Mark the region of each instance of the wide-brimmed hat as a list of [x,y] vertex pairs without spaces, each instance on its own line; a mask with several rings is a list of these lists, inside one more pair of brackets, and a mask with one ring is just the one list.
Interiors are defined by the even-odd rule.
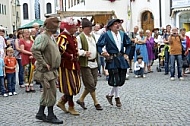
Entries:
[[119,19],[113,19],[109,20],[107,24],[107,25],[108,30],[110,26],[111,27],[115,22],[122,23],[123,23],[123,20]]
[[88,27],[92,27],[92,22],[90,22],[87,18],[83,18],[82,21],[82,28]]
[[59,24],[60,20],[56,17],[50,17],[46,19],[44,23],[44,26],[46,30],[52,31],[57,30],[57,29],[59,26]]
[[60,29],[62,29],[66,28],[67,30],[73,28],[75,26],[80,26],[81,22],[79,20],[75,20],[75,19],[71,17],[68,17],[62,20],[60,25]]

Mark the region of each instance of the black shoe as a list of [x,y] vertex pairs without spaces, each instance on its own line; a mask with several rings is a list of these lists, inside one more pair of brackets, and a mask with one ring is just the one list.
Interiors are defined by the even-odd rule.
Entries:
[[54,116],[48,117],[46,118],[46,122],[54,124],[63,124],[63,121],[59,120],[54,114]]
[[79,104],[84,110],[88,109],[85,107],[85,103],[80,101],[81,100],[77,100],[76,103]]
[[168,75],[168,73],[163,74],[166,75]]
[[36,119],[43,120],[41,121],[47,122],[46,115],[45,114],[41,114],[37,113],[36,115]]

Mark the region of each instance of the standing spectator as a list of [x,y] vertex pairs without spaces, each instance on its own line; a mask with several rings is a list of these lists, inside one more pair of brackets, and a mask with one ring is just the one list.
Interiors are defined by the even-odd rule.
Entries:
[[17,60],[18,65],[19,69],[18,74],[19,84],[21,88],[24,88],[25,87],[24,82],[24,72],[23,67],[21,61],[21,55],[20,51],[21,53],[20,44],[20,40],[23,39],[23,32],[21,31],[20,30],[17,34],[17,39],[15,41],[15,46],[14,55]]
[[[6,94],[6,92],[4,82],[4,77],[6,76],[5,72],[5,68],[4,59],[0,57],[0,87],[1,95],[3,95],[5,97],[9,96]],[[1,54],[1,50],[0,52]]]
[[[184,61],[188,61],[188,55],[187,57],[186,53],[187,47],[185,46],[189,44],[187,44],[188,42],[187,43],[188,40],[188,36],[184,35],[186,34],[186,29],[185,28],[181,28],[180,31],[180,37],[182,45],[182,60]],[[189,66],[185,66],[182,64],[183,69],[182,70],[182,75],[185,76],[186,76],[185,73],[186,68],[190,67]]]
[[[78,94],[80,90],[81,85],[80,76],[80,68],[78,50],[76,36],[75,38],[74,34],[77,30],[79,24],[78,23],[78,22],[71,17],[66,17],[61,24],[65,28],[63,32],[58,36],[58,41],[57,41],[61,55],[62,55],[61,64],[59,70],[59,88],[60,92],[64,94],[58,102],[57,105],[59,107],[64,111],[67,112],[68,112],[73,115],[79,115],[79,112],[75,110],[74,106],[73,97],[73,96]],[[67,110],[65,107],[66,102],[67,103],[67,101],[69,106],[68,111]]]
[[136,78],[141,77],[145,78],[146,76],[144,74],[144,64],[143,57],[141,56],[137,56],[137,60],[134,64],[134,73]]
[[33,88],[33,84],[29,84],[29,78],[28,80],[29,74],[29,72],[28,72],[30,68],[29,69],[29,65],[30,63],[34,64],[35,61],[34,60],[31,50],[32,44],[33,46],[33,42],[30,38],[30,33],[28,29],[24,29],[23,32],[23,37],[25,38],[21,39],[20,38],[20,43],[21,55],[21,59],[23,60],[21,60],[24,71],[24,75],[25,87],[26,88],[25,91],[28,92],[35,92],[35,89]]
[[[100,37],[97,44],[98,48],[98,52],[107,59],[106,64],[106,69],[108,69],[109,75],[108,83],[111,87],[112,85],[112,89],[108,95],[106,95],[106,97],[108,101],[111,105],[113,105],[112,100],[115,92],[115,99],[117,108],[122,106],[119,95],[119,87],[121,87],[125,82],[127,70],[129,67],[128,61],[128,56],[130,52],[131,44],[131,42],[127,34],[120,30],[120,26],[121,20],[119,19],[113,19],[108,22],[107,27],[108,31],[100,36]],[[104,45],[106,49],[106,51],[103,51]]]
[[96,42],[92,35],[90,34],[92,30],[92,24],[87,18],[83,18],[85,19],[82,19],[82,24],[83,32],[78,36],[77,37],[79,52],[79,59],[81,68],[82,80],[85,87],[85,88],[82,94],[78,100],[77,99],[77,104],[79,104],[83,109],[87,109],[85,106],[84,101],[85,97],[90,93],[91,96],[93,100],[96,110],[103,110],[96,97],[96,89],[98,73],[98,58],[97,51]]
[[17,95],[16,90],[15,92],[16,79],[16,75],[15,71],[17,62],[15,57],[13,57],[14,50],[12,50],[14,49],[10,47],[8,48],[7,49],[7,55],[4,60],[5,64],[5,69],[7,81],[8,90],[9,94],[8,94],[9,96],[16,95]]
[[172,34],[169,36],[168,41],[169,39],[170,49],[170,61],[171,65],[170,68],[171,78],[170,78],[173,82],[175,79],[175,61],[177,61],[178,79],[179,78],[180,80],[184,80],[184,78],[182,76],[182,46],[181,42],[180,37],[178,34],[178,30],[175,26],[173,29],[172,27]]
[[6,46],[6,45],[4,37],[5,31],[1,29],[0,30],[0,49],[1,53],[0,57],[3,58],[4,58],[6,54],[5,55],[6,50],[5,52]]
[[143,36],[144,31],[142,30],[140,30],[139,33],[140,34],[136,37],[135,42],[136,45],[135,49],[134,62],[136,62],[138,54],[139,56],[140,54],[143,58],[144,64],[145,64],[144,73],[145,75],[147,73],[146,68],[146,67],[148,63],[148,54],[146,44],[146,39],[147,41],[146,37]]
[[170,60],[169,62],[170,57],[169,52],[169,39],[168,39],[170,35],[171,25],[167,25],[166,28],[166,32],[163,37],[164,39],[165,46],[164,47],[164,51],[165,61],[164,59],[165,63],[165,75],[168,75],[169,69],[169,64]]
[[134,56],[135,50],[135,41],[136,37],[138,34],[138,30],[139,30],[138,26],[135,26],[134,29],[134,31],[130,33],[130,37],[132,44],[129,56],[129,68],[130,66],[129,72],[132,73],[132,64]]
[[[36,113],[36,118],[45,122],[51,123],[54,124],[63,124],[63,121],[60,120],[55,116],[53,108],[56,102],[56,83],[58,76],[57,69],[59,68],[61,60],[61,56],[56,42],[54,37],[52,35],[56,33],[58,26],[59,28],[59,22],[58,18],[54,17],[50,17],[45,20],[44,25],[45,31],[37,37],[31,50],[33,54],[36,59],[36,71],[34,75],[34,79],[40,81],[43,86],[43,90],[40,101],[40,105],[37,115]],[[48,116],[45,115],[44,111],[47,106],[48,110]]]
[[186,36],[186,48],[185,55],[187,56],[189,64],[189,68],[187,73],[189,74],[190,72],[190,37],[188,36]]
[[147,34],[146,41],[146,45],[148,54],[148,58],[147,71],[149,73],[153,72],[151,69],[152,63],[153,65],[153,61],[155,57],[153,50],[154,52],[154,39],[151,35],[151,34],[150,30],[146,30],[146,36]]

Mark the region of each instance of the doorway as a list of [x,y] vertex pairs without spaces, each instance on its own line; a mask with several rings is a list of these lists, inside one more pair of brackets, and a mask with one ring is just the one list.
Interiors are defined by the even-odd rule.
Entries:
[[148,30],[152,31],[154,28],[154,18],[153,14],[149,11],[144,11],[146,12],[142,13],[141,22],[142,22],[141,26],[145,33],[146,30]]

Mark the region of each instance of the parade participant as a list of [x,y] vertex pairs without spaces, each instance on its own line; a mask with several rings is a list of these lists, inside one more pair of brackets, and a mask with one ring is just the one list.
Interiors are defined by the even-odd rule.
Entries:
[[33,84],[29,83],[29,72],[28,72],[30,68],[30,63],[33,64],[34,64],[35,61],[32,54],[31,50],[32,44],[33,46],[33,42],[30,38],[30,33],[28,29],[24,29],[23,32],[23,39],[20,39],[19,44],[20,44],[21,60],[22,58],[21,62],[23,67],[24,73],[25,89],[26,87],[25,91],[28,93],[29,92],[35,92],[35,90],[33,86]]
[[[119,87],[121,87],[125,82],[126,74],[127,70],[129,67],[128,61],[127,61],[131,46],[131,42],[129,38],[125,33],[120,30],[119,31],[121,19],[113,19],[108,22],[107,27],[108,31],[100,36],[100,37],[97,43],[99,53],[106,58],[106,69],[108,69],[109,75],[108,84],[113,87],[111,91],[106,97],[108,101],[111,105],[113,105],[112,100],[115,92],[115,97],[116,105],[117,107],[121,107],[122,105],[120,101],[119,92]],[[104,47],[104,45],[107,51],[103,51],[102,48]]]
[[[33,46],[32,47],[32,52],[37,62],[36,65],[36,71],[34,75],[34,79],[38,81],[42,84],[43,88],[42,96],[41,97],[40,101],[40,105],[38,113],[36,114],[36,118],[43,121],[55,124],[63,124],[63,121],[59,120],[55,115],[53,109],[54,104],[55,106],[56,100],[56,83],[58,75],[57,70],[58,69],[60,65],[61,59],[60,53],[56,42],[54,38],[53,39],[53,34],[55,34],[59,26],[59,22],[58,18],[54,17],[50,17],[45,20],[44,24],[45,32],[41,33],[36,39]],[[48,114],[47,118],[44,112],[46,106],[48,109]]]
[[[77,30],[77,29],[80,24],[79,22],[75,20],[71,17],[67,17],[61,22],[61,26],[59,27],[64,27],[64,31],[58,36],[58,41],[57,41],[62,58],[61,59],[61,64],[59,70],[59,88],[60,92],[64,94],[59,101],[58,100],[57,106],[61,108],[63,111],[68,112],[73,115],[79,115],[79,114],[74,108],[73,95],[77,95],[79,93],[81,85],[80,78],[80,70],[79,59],[77,43],[76,37],[74,35]],[[65,108],[65,104],[68,102],[69,107],[68,110]]]
[[5,67],[5,69],[7,81],[8,93],[9,91],[8,95],[10,96],[15,95],[17,95],[16,90],[15,92],[16,78],[16,68],[17,62],[15,57],[13,57],[14,50],[12,50],[14,49],[10,47],[5,51],[7,51],[7,55],[4,59]]
[[103,110],[96,97],[96,89],[98,73],[98,63],[97,59],[98,59],[96,43],[95,38],[90,34],[92,30],[92,24],[87,18],[83,18],[85,19],[82,19],[82,27],[83,31],[77,38],[78,42],[79,54],[80,58],[79,59],[81,68],[82,80],[85,87],[85,88],[82,94],[78,100],[77,99],[77,103],[84,109],[87,109],[84,102],[85,97],[90,93],[91,96],[93,100],[96,110]]

